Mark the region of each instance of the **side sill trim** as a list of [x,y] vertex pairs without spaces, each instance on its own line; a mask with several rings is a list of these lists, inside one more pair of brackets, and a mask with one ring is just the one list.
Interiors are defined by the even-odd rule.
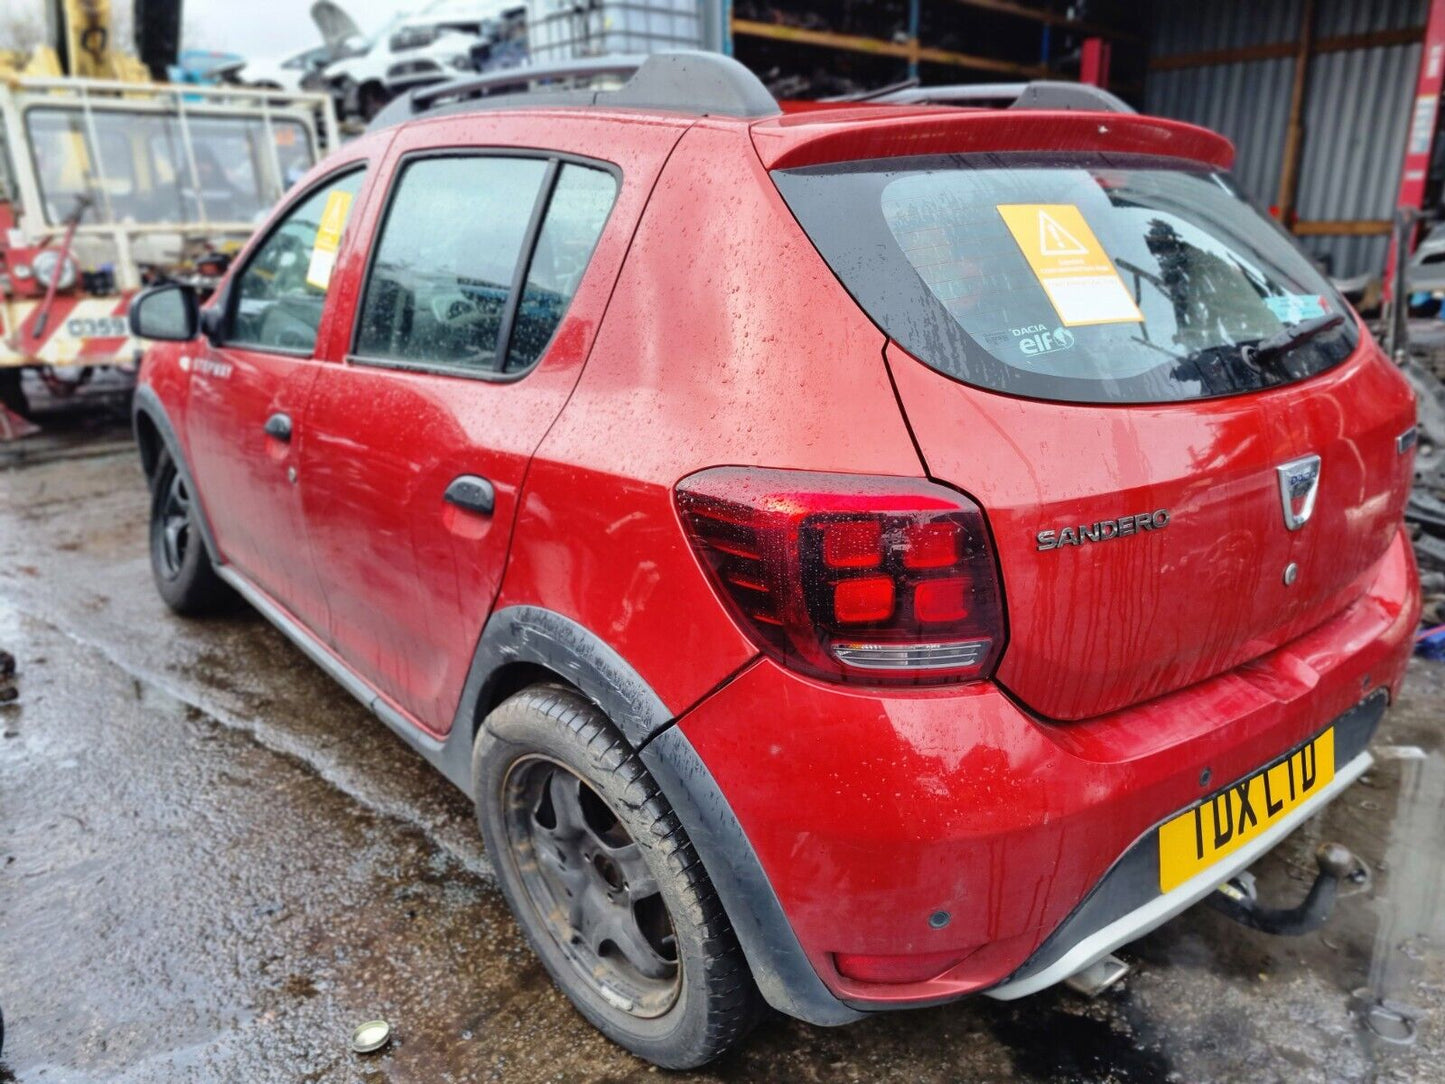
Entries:
[[[465,739],[460,742],[455,741],[455,731],[445,740],[436,740],[420,730],[387,704],[379,692],[349,669],[306,628],[230,565],[219,564],[214,567],[218,575],[301,650],[304,654],[452,782],[466,792],[470,791],[470,750]],[[458,762],[462,765],[461,778],[455,774]]]
[[1230,856],[1170,891],[1153,899],[1082,939],[1050,966],[1018,980],[1010,981],[983,992],[998,1000],[1012,1000],[1033,994],[1066,979],[1108,955],[1119,947],[1143,936],[1204,898],[1218,886],[1259,859],[1362,775],[1374,761],[1369,751],[1362,751],[1337,771],[1334,778],[1319,793]]
[[[833,1026],[860,1019],[864,1014],[838,1000],[825,986],[806,957],[756,856],[713,778],[679,727],[666,727],[639,753],[678,815],[722,899],[761,992],[773,1008],[816,1025]],[[444,741],[429,737],[392,708],[374,687],[348,669],[324,644],[257,586],[229,565],[217,564],[216,573],[322,669],[467,795],[471,795],[471,727],[464,722],[474,713],[488,661],[483,649],[489,642],[485,633],[455,722]],[[521,636],[506,654],[556,663],[556,658]],[[599,686],[590,670],[575,659],[572,669],[589,679],[583,693],[596,698]],[[605,685],[604,711],[628,702],[622,691]],[[637,698],[645,690],[658,711],[662,705],[639,678],[640,689],[625,689]],[[511,627],[505,622],[488,621],[488,632]],[[519,607],[512,616],[546,615]]]

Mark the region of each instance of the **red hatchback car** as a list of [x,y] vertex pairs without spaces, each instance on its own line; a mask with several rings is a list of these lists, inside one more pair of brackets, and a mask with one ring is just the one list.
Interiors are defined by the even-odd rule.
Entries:
[[205,308],[181,285],[156,286],[130,309],[135,332],[153,340],[136,398],[135,429],[153,493],[152,558],[161,595],[179,613],[197,613],[238,592],[473,799],[501,888],[548,971],[590,1021],[631,1050],[665,1067],[700,1065],[742,1037],[764,1004],[820,1025],[981,992],[1014,999],[1074,975],[1226,883],[1365,771],[1370,737],[1401,681],[1418,612],[1416,574],[1401,518],[1412,469],[1414,406],[1408,386],[1334,288],[1230,180],[1231,144],[1205,129],[1136,114],[1090,88],[1033,84],[986,105],[856,104],[783,112],[751,73],[718,55],[650,57],[619,89],[493,94],[511,73],[417,91],[305,177],[251,243]]

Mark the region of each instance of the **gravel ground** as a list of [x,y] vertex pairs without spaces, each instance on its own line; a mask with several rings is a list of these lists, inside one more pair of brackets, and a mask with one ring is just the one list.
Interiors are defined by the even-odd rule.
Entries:
[[[0,467],[0,644],[19,656],[18,703],[0,708],[0,998],[7,1024],[0,1082],[630,1080],[657,1074],[595,1034],[554,989],[518,933],[496,888],[466,801],[251,611],[190,623],[166,612],[152,589],[145,551],[146,494],[132,454],[76,455],[63,449]],[[697,1080],[1438,1081],[1445,1047],[1445,750],[1445,666],[1418,661],[1378,740],[1379,766],[1256,868],[1264,894],[1295,900],[1313,875],[1312,849],[1322,838],[1344,841],[1373,867],[1373,885],[1344,899],[1326,930],[1290,941],[1256,934],[1198,907],[1121,953],[1137,968],[1120,989],[1093,1001],[1059,990],[1007,1005],[981,999],[824,1030],[777,1018]],[[1413,1045],[1385,1043],[1361,1024],[1362,988],[1403,1006],[1419,1025]],[[394,1024],[395,1042],[368,1058],[348,1052],[351,1028],[378,1015]]]

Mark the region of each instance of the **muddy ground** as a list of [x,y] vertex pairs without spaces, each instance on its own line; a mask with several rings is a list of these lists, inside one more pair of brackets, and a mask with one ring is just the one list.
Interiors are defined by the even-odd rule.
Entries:
[[[135,457],[89,435],[83,447],[41,444],[22,461],[0,452],[0,644],[19,656],[19,703],[0,708],[0,1002],[6,1019],[0,1082],[640,1080],[660,1075],[594,1033],[552,987],[520,936],[495,886],[466,801],[250,610],[197,623],[173,618],[153,593],[145,547],[146,496]],[[1294,902],[1312,876],[1315,843],[1338,838],[1373,867],[1373,885],[1344,899],[1325,931],[1286,941],[1243,930],[1204,907],[1191,911],[1122,953],[1137,968],[1120,989],[1092,1002],[1064,990],[1005,1005],[982,999],[825,1030],[778,1018],[696,1080],[1439,1081],[1445,1046],[1445,721],[1445,666],[1417,661],[1378,742],[1385,755],[1364,781],[1257,867],[1265,893]],[[1385,1042],[1361,1024],[1361,987],[1402,1005],[1419,1027],[1412,1045]],[[385,1052],[363,1058],[347,1050],[352,1027],[377,1016],[393,1023],[396,1039]]]

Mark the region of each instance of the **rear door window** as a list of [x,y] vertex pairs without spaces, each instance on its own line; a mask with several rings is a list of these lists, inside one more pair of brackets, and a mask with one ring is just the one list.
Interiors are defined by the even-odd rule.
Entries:
[[[1164,402],[1235,394],[1305,379],[1345,359],[1358,343],[1354,319],[1344,302],[1286,234],[1245,200],[1226,174],[1175,161],[1131,156],[1010,154],[938,156],[812,167],[774,173],[779,190],[822,255],[866,312],[912,355],[953,378],[993,390],[1035,398],[1085,402]],[[1310,325],[1331,325],[1281,350],[1256,351]]]
[[540,157],[469,156],[421,158],[405,166],[398,180],[374,251],[355,336],[354,355],[359,361],[454,373],[521,373],[540,359],[575,292],[616,197],[617,181],[609,171]]
[[506,372],[517,372],[532,366],[545,350],[577,288],[606,221],[618,190],[614,175],[598,169],[565,162],[561,169],[529,263],[505,363]]

